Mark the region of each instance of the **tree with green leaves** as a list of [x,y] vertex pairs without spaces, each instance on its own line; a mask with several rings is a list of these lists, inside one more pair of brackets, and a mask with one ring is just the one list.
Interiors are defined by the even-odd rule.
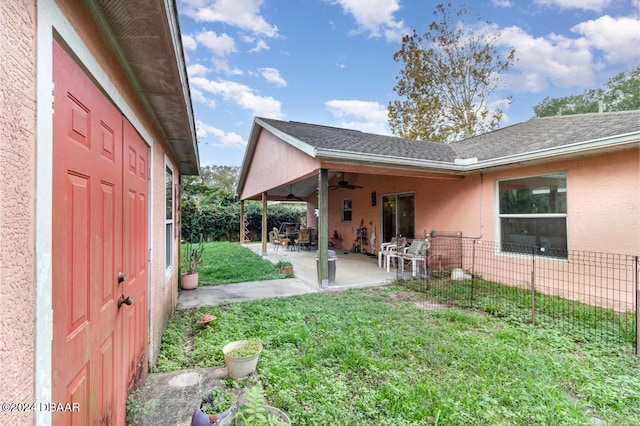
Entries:
[[[503,56],[497,47],[500,33],[493,31],[490,23],[477,20],[476,25],[465,25],[464,18],[469,14],[464,4],[455,11],[450,3],[439,3],[434,12],[436,20],[431,23],[427,32],[421,36],[414,30],[412,34],[403,37],[401,48],[394,54],[394,60],[403,64],[394,90],[402,99],[390,102],[388,112],[390,128],[398,136],[421,140],[447,143],[480,134],[497,128],[504,114],[500,108],[490,106],[490,98],[499,87],[501,73],[507,72],[515,60],[515,52],[513,48]],[[511,97],[504,99],[510,104]]]
[[[202,238],[206,241],[239,241],[240,217],[240,201],[235,195],[235,190],[239,173],[239,167],[223,166],[207,166],[201,168],[199,176],[182,176],[181,192],[181,230],[184,241],[197,242]],[[300,217],[306,217],[306,206],[297,203],[293,204],[282,203],[269,205],[267,219],[269,231],[272,227],[278,227],[283,222],[298,222]],[[248,227],[254,238],[259,237],[262,224],[262,207],[261,202],[248,201],[245,207],[245,216],[248,221]]]
[[558,115],[566,115],[599,112],[619,111],[640,109],[640,64],[627,73],[622,72],[609,79],[606,84],[606,88],[590,89],[581,94],[555,98],[547,97],[533,107],[535,117],[544,117]]

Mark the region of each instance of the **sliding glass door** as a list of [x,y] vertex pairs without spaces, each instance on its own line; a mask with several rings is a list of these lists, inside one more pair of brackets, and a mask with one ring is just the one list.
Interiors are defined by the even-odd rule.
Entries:
[[386,195],[382,197],[382,234],[385,241],[390,241],[392,237],[406,237],[412,239],[415,237],[415,206],[414,193],[404,193],[398,194]]

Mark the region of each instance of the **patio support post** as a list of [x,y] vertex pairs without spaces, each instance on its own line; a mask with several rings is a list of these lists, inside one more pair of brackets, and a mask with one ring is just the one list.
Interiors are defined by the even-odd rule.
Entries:
[[261,248],[261,253],[262,257],[267,257],[267,192],[262,192],[262,222],[261,239],[262,243]]
[[319,271],[318,278],[320,287],[324,288],[328,287],[329,276],[328,261],[328,242],[329,238],[328,221],[328,169],[320,169],[318,179],[318,208],[319,212],[318,219],[318,265]]

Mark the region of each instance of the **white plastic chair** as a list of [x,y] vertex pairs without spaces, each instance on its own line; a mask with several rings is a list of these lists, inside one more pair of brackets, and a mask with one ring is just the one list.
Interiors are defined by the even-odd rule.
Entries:
[[412,276],[416,278],[417,272],[417,268],[420,262],[425,263],[425,270],[426,266],[427,252],[430,247],[430,241],[426,240],[416,240],[400,255],[401,259],[400,261],[401,273],[404,274],[404,269],[405,261],[410,261],[412,265]]
[[386,254],[386,250],[387,250],[389,246],[394,245],[396,241],[396,237],[392,237],[391,241],[389,242],[385,242],[381,243],[379,252],[378,253],[378,267],[382,269],[382,262],[383,258]]
[[386,261],[386,268],[387,272],[390,272],[390,266],[392,259],[397,259],[402,252],[405,247],[407,243],[405,237],[401,237],[397,239],[396,244],[393,244],[388,247],[385,259]]

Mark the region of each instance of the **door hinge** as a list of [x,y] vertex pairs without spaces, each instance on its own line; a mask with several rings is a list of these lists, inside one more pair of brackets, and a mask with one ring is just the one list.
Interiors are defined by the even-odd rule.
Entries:
[[55,84],[56,83],[52,82],[51,95],[51,112],[52,116],[54,114],[55,96]]
[[152,249],[149,249],[148,252],[148,260],[149,262],[152,261]]

